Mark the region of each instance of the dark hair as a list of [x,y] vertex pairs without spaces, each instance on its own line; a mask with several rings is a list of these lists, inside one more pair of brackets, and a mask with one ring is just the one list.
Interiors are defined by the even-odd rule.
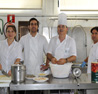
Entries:
[[39,26],[39,22],[36,18],[32,18],[30,19],[28,24],[30,25],[30,22],[33,20],[37,21],[38,28]]
[[16,34],[16,27],[13,25],[9,25],[6,27],[6,31],[7,33],[7,29],[10,27],[12,27],[12,28]]
[[98,26],[94,27],[93,27],[90,32],[92,33],[93,30],[96,30],[98,33]]
[[[9,25],[6,27],[6,31],[7,33],[7,29],[10,27],[12,27],[12,28],[16,34],[16,27],[13,25]],[[16,39],[16,35],[14,39],[17,41]],[[7,38],[6,35],[5,37]]]

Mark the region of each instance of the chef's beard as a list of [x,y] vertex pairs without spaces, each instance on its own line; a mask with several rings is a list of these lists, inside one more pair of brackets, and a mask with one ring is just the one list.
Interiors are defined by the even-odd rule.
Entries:
[[32,28],[31,32],[34,33],[39,31],[39,29],[35,30],[37,29],[33,30]]
[[37,30],[31,30],[32,34],[33,33],[37,32]]
[[30,31],[33,33],[38,32],[36,31],[32,30],[34,31]]

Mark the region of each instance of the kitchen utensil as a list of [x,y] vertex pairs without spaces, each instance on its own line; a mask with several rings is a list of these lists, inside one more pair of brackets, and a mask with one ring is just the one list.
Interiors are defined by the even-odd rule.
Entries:
[[78,81],[77,77],[75,77],[77,84],[78,87],[80,84]]
[[73,70],[73,74],[76,80],[78,87],[80,85],[77,78],[80,77],[82,72],[81,71],[79,68],[74,68]]
[[11,76],[13,84],[14,83],[21,83],[25,81],[26,70],[26,66],[21,64],[15,64],[11,66],[11,70],[12,74]]
[[60,78],[64,78],[68,77],[71,70],[72,63],[67,63],[63,65],[61,65],[49,63],[52,75],[54,76],[52,77]]
[[1,70],[2,74],[3,74],[8,77],[10,77],[2,68]]
[[81,71],[79,68],[74,68],[73,71],[73,75],[76,77],[80,77],[82,72]]

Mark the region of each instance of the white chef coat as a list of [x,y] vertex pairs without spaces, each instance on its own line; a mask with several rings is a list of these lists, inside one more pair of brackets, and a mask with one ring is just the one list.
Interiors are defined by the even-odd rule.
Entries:
[[35,75],[39,73],[40,71],[40,66],[43,62],[44,64],[44,58],[43,60],[44,56],[43,54],[45,54],[43,53],[47,54],[47,51],[48,43],[45,37],[41,35],[38,33],[37,33],[35,37],[31,37],[33,36],[29,33],[27,35],[23,36],[20,40],[20,42],[22,46],[23,49],[24,47],[24,63],[26,66],[26,73],[29,74],[34,74]]
[[58,61],[60,58],[67,58],[73,55],[76,56],[76,45],[74,39],[67,35],[66,34],[66,38],[61,42],[60,43],[59,36],[56,36],[51,39],[49,45],[48,49],[48,53],[52,54]]
[[11,70],[11,65],[15,63],[16,59],[19,58],[22,60],[23,60],[21,47],[19,43],[14,40],[10,46],[8,45],[7,38],[6,40],[0,41],[0,64],[2,65],[2,69],[3,69],[7,72],[9,72],[10,68]]
[[88,61],[88,66],[87,73],[91,73],[91,62],[98,62],[98,41],[96,44],[92,44],[92,46],[89,54]]

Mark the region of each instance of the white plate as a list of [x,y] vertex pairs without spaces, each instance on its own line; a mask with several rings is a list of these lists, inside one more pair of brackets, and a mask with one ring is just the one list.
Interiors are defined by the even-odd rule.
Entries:
[[32,75],[26,75],[26,77],[24,78],[28,79],[32,79],[36,76]]
[[48,80],[48,78],[46,77],[34,77],[33,80],[37,82],[44,82]]

